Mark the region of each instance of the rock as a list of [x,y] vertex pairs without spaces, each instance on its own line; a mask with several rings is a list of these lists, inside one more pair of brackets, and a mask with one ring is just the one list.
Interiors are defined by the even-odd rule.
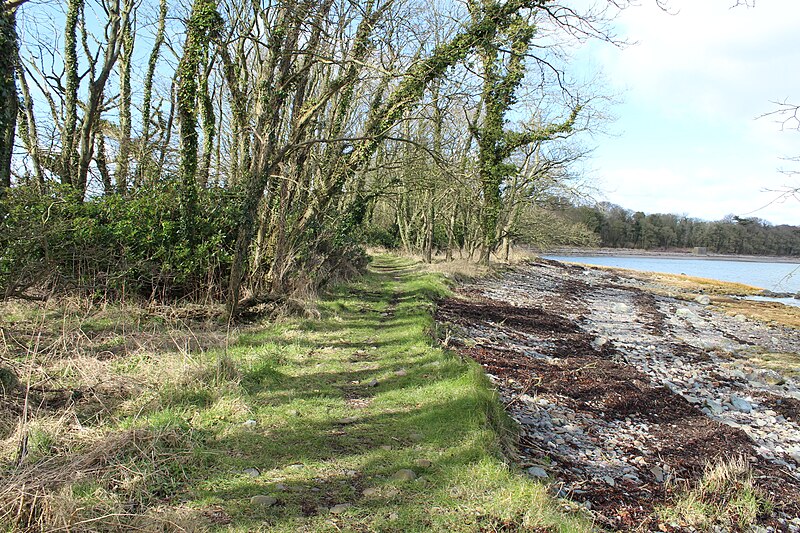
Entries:
[[260,471],[256,468],[247,468],[243,470],[243,473],[251,477],[258,477],[261,475]]
[[698,296],[694,298],[694,301],[702,305],[708,305],[712,302],[711,301],[710,297],[706,295],[698,295]]
[[680,308],[675,312],[676,316],[683,318],[689,319],[695,317],[695,314],[690,310],[686,308]]
[[378,495],[380,491],[376,488],[366,488],[362,493],[363,496],[369,498],[369,497],[373,497]]
[[654,476],[657,482],[662,483],[664,482],[664,471],[658,466],[654,466],[650,468],[650,473]]
[[711,413],[715,415],[719,415],[723,413],[724,409],[721,403],[713,400],[707,399],[705,403]]
[[393,373],[397,376],[406,376],[407,374],[407,370],[405,369],[400,369],[396,371]]
[[745,315],[741,314],[737,314],[734,316],[734,320],[735,320],[738,322],[742,323],[747,321],[747,317]]
[[739,411],[745,413],[750,413],[752,410],[752,405],[746,400],[740,397],[732,396],[730,401],[732,406]]
[[541,467],[534,466],[527,468],[527,474],[535,478],[544,479],[549,477],[547,472]]
[[630,312],[630,308],[627,304],[623,303],[615,303],[612,307],[612,312],[619,314],[626,314]]
[[416,465],[422,468],[429,468],[432,466],[432,462],[430,460],[424,459],[419,459],[415,461]]
[[379,383],[377,379],[373,379],[367,383],[367,386],[370,387],[376,387]]
[[615,480],[610,476],[606,475],[608,476],[603,476],[602,479],[606,484],[612,487],[614,487],[616,484]]
[[250,502],[252,505],[256,505],[265,507],[269,507],[273,505],[279,501],[275,497],[267,495],[256,495],[250,498]]
[[412,470],[408,469],[401,469],[394,473],[391,477],[391,479],[399,481],[409,481],[413,480],[417,477],[416,473]]
[[253,419],[249,419],[243,423],[243,426],[246,427],[252,427],[257,425],[257,421]]
[[348,503],[344,503],[342,504],[338,504],[331,507],[330,512],[332,514],[340,514],[344,512],[348,509],[352,507],[352,504]]
[[392,450],[392,446],[388,445],[382,445],[379,447],[383,450],[387,451],[391,451]]
[[355,417],[346,417],[337,421],[338,424],[343,425],[348,425],[354,423],[359,419]]
[[283,483],[277,483],[273,486],[275,490],[280,491],[284,491],[288,490],[288,486]]

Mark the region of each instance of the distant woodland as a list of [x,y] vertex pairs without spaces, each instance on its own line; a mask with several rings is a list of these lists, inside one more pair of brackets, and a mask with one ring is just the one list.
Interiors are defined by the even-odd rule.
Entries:
[[800,256],[800,227],[789,225],[775,225],[758,218],[741,218],[731,214],[718,221],[706,221],[673,214],[645,214],[641,211],[635,212],[613,204],[601,203],[591,206],[576,206],[564,200],[553,200],[550,207],[552,216],[561,217],[569,223],[581,225],[597,237],[596,244],[605,247],[653,250],[682,249],[697,247],[707,247],[710,252],[725,254]]

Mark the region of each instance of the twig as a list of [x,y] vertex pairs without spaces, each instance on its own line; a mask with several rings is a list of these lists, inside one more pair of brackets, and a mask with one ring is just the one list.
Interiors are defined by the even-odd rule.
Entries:
[[518,401],[520,397],[528,392],[532,387],[540,385],[542,381],[542,378],[537,376],[532,376],[521,392],[517,394],[508,402],[504,406],[505,409],[509,408],[513,404]]

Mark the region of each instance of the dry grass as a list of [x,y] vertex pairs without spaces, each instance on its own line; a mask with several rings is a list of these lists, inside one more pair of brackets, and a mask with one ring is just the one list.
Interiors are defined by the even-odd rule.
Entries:
[[[120,530],[137,524],[141,527],[150,522],[153,527],[144,529],[161,530],[171,522],[176,530],[184,529],[169,519],[154,517],[150,520],[136,510],[148,508],[156,485],[170,483],[176,467],[191,451],[191,443],[185,433],[172,429],[159,432],[142,429],[135,429],[100,435],[93,431],[80,431],[71,427],[71,435],[50,436],[52,442],[67,443],[69,448],[60,450],[36,461],[25,461],[16,467],[4,481],[4,486],[0,493],[0,523],[22,531],[65,530],[76,531]],[[52,431],[63,430],[63,424],[54,421],[48,429]],[[44,431],[44,425],[40,423],[38,431]]]
[[230,335],[214,321],[215,308],[202,309],[198,306],[167,308],[130,305],[101,305],[79,298],[65,298],[44,303],[10,302],[0,303],[0,369],[4,381],[0,393],[0,468],[4,477],[0,495],[0,525],[10,530],[29,531],[100,531],[136,529],[146,531],[190,530],[176,508],[160,508],[156,496],[182,479],[181,466],[192,449],[188,429],[169,425],[160,428],[134,429],[119,424],[135,425],[137,418],[170,402],[162,383],[170,382],[186,391],[238,384],[223,356],[212,365],[198,361],[206,351],[227,347]]
[[728,314],[733,316],[740,315],[763,322],[782,325],[800,329],[800,307],[787,305],[777,302],[759,301],[719,297],[713,299],[713,303],[719,307]]
[[653,285],[653,289],[657,292],[666,293],[673,296],[694,298],[698,293],[709,295],[746,296],[760,294],[762,289],[744,284],[684,275],[653,272],[643,272],[615,267],[597,266],[592,266],[592,268],[615,272],[622,276],[639,280]]
[[751,468],[746,458],[739,457],[733,459],[706,465],[703,478],[693,487],[685,487],[681,490],[676,491],[679,495],[671,505],[661,509],[659,513],[664,520],[683,528],[692,528],[707,531],[718,525],[726,530],[746,531],[756,523],[758,518],[771,510],[771,505],[766,495],[754,485]]

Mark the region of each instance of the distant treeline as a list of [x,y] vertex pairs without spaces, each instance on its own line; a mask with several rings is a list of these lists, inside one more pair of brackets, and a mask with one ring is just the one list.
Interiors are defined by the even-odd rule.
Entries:
[[556,201],[551,209],[570,222],[582,224],[597,234],[602,247],[646,249],[665,249],[707,247],[709,252],[731,254],[800,256],[800,227],[788,225],[773,225],[769,222],[758,218],[745,218],[729,215],[718,221],[706,221],[674,214],[646,214],[640,211],[635,212],[610,203],[599,203],[593,206],[576,206],[566,201]]

